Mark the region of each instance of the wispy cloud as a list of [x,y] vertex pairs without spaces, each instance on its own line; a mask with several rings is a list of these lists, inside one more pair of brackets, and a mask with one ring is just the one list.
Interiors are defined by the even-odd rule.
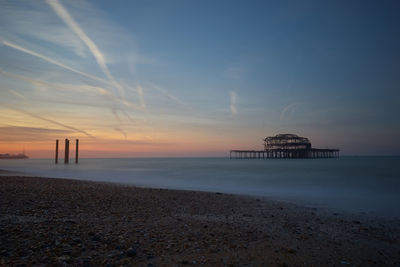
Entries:
[[5,126],[0,126],[0,135],[1,137],[0,142],[22,142],[50,140],[61,135],[67,135],[73,132],[70,130],[53,129],[37,127],[31,127],[11,126],[7,125]]
[[293,103],[288,105],[283,108],[280,114],[280,121],[282,121],[287,120],[291,118],[298,108],[302,103]]
[[[95,82],[99,82],[105,86],[98,86],[70,84],[66,85],[72,90],[85,87],[90,90],[96,87],[99,94],[109,95],[109,100],[113,101],[112,106],[121,105],[120,109],[127,108],[124,114],[128,114],[129,109],[140,111],[145,111],[147,106],[144,100],[145,89],[141,86],[130,86],[122,81],[118,81],[112,74],[107,63],[124,64],[128,69],[131,64],[135,70],[137,64],[152,64],[154,60],[140,54],[136,51],[134,39],[122,29],[119,25],[115,25],[104,19],[102,12],[87,2],[69,2],[68,7],[57,0],[46,0],[47,4],[26,2],[21,5],[8,4],[0,13],[6,17],[7,27],[0,39],[0,45],[14,49],[23,53],[40,59],[63,69],[90,79]],[[66,57],[65,50],[61,50],[54,44],[65,47],[71,48],[78,54],[85,56],[87,52],[91,53],[97,64],[106,77],[90,74],[96,70],[83,71],[93,64],[88,60],[82,61],[75,57]],[[24,81],[34,84],[39,88],[63,88],[53,83],[24,76]],[[58,32],[62,32],[66,39],[62,38],[67,44],[53,36]],[[136,96],[126,97],[124,89],[135,92]],[[70,75],[59,72],[59,78],[64,79]],[[179,99],[168,93],[169,98],[182,103]],[[50,49],[43,41],[50,42],[55,49]],[[98,44],[100,40],[105,51],[101,51]],[[158,93],[166,95],[166,90],[159,89]],[[132,75],[135,79],[132,84],[138,84],[136,75]],[[19,18],[15,20],[9,14],[14,14]],[[54,11],[53,15],[49,14],[48,7]],[[85,16],[90,11],[93,16]],[[40,73],[39,77],[47,73]],[[60,18],[63,25],[58,22]],[[95,38],[89,37],[91,33]],[[36,71],[29,69],[32,73]],[[128,44],[129,49],[125,50]],[[6,74],[15,74],[11,72]]]
[[123,88],[115,79],[110,72],[106,64],[106,60],[104,54],[99,50],[97,45],[93,41],[84,31],[80,26],[73,18],[70,14],[58,0],[47,0],[47,2],[53,9],[56,13],[73,32],[85,43],[94,57],[95,57],[96,61],[103,72],[106,76],[119,91],[120,97],[124,97],[125,93]]
[[123,109],[118,109],[122,112],[120,113],[123,113],[128,120],[132,122],[137,122]]
[[28,111],[18,108],[13,107],[6,105],[4,105],[5,107],[15,111],[17,111],[24,114],[43,121],[48,122],[55,125],[60,126],[67,129],[72,130],[72,131],[81,133],[91,138],[95,138],[94,136],[85,131],[59,122],[46,118],[43,117]]
[[127,138],[127,133],[123,130],[121,130],[123,129],[119,127],[115,127],[114,130],[121,133],[124,137],[126,140]]
[[138,96],[139,96],[140,105],[142,108],[146,108],[146,106],[144,100],[144,94],[142,86],[139,84],[137,84],[136,87]]
[[10,89],[7,89],[8,92],[18,98],[24,100],[26,100],[26,97],[19,93],[14,90]]
[[[114,131],[120,132],[126,141],[144,133],[137,133],[135,129],[145,129],[149,132],[155,131],[151,126],[169,114],[176,112],[175,106],[181,108],[185,103],[162,86],[155,85],[149,86],[146,81],[142,82],[138,76],[141,72],[135,70],[142,64],[158,64],[156,60],[148,57],[138,52],[133,33],[125,31],[124,27],[106,19],[104,11],[85,1],[80,2],[55,0],[48,0],[39,2],[23,1],[19,3],[0,3],[0,20],[7,25],[0,30],[0,52],[9,54],[0,64],[0,74],[2,93],[0,103],[6,111],[2,121],[10,123],[15,116],[21,125],[30,126],[43,125],[67,130],[94,138],[91,132],[96,130],[96,141],[106,136],[115,138],[118,134],[107,134]],[[49,116],[54,113],[58,117]],[[7,112],[11,115],[8,119]],[[163,114],[158,113],[161,109]]]
[[[83,93],[87,93],[94,94],[103,98],[109,101],[111,105],[116,104],[125,106],[135,110],[143,110],[142,105],[135,104],[130,101],[121,99],[115,96],[111,93],[104,87],[94,86],[83,84],[75,84],[57,83],[53,83],[41,80],[35,79],[25,76],[17,74],[4,71],[0,69],[0,74],[5,76],[31,84],[40,88],[50,88],[53,90],[57,90],[69,92]],[[95,106],[101,106],[100,105],[94,102],[89,105]],[[81,101],[76,101],[75,105],[81,103]],[[64,102],[67,103],[73,104],[75,103],[67,102],[64,98]]]
[[169,99],[183,106],[187,106],[187,104],[185,103],[177,97],[166,90],[166,89],[159,86],[153,83],[147,83],[149,84],[151,89],[153,89],[158,92],[165,96]]
[[236,103],[237,105],[237,94],[233,91],[231,91],[230,94],[230,110],[232,115],[236,115],[238,113],[237,110]]
[[[114,77],[111,73],[108,67],[105,55],[101,52],[98,46],[86,33],[64,6],[57,0],[47,0],[48,5],[52,8],[62,21],[67,25],[70,30],[76,34],[79,38],[88,48],[94,57],[98,65],[112,85],[112,86],[118,90],[119,98],[121,98],[121,103],[129,107],[134,107],[135,105],[126,100],[125,95],[125,91],[123,87]],[[140,109],[147,109],[144,101],[144,96],[143,89],[139,83],[136,87],[136,90],[139,100]],[[112,107],[112,112],[119,123],[121,123],[121,119],[119,117],[116,109]],[[126,140],[127,135],[120,125],[119,127],[115,127],[115,131],[116,130],[122,133]],[[125,111],[122,113],[130,120],[129,114]]]
[[109,84],[109,82],[101,78],[95,76],[75,69],[57,61],[51,58],[44,55],[18,45],[7,41],[5,40],[1,40],[1,43],[6,46],[17,50],[22,52],[39,58],[47,62],[55,65],[70,71],[100,82],[104,83]]
[[88,52],[86,46],[67,28],[57,23],[60,19],[48,11],[48,5],[41,1],[7,1],[1,1],[0,16],[2,18],[3,38],[19,43],[17,40],[21,40],[21,37],[27,37],[34,42],[44,42],[49,43],[63,49],[65,51],[73,51],[75,55],[83,58],[87,58]]

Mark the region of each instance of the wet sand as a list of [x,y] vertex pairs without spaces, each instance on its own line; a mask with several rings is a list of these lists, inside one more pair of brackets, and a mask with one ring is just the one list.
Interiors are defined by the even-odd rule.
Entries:
[[243,266],[400,266],[400,221],[365,216],[333,213],[265,199],[227,194],[172,190],[151,189],[107,183],[34,177],[0,176],[0,265],[60,265],[97,266],[101,265],[116,266],[178,266],[182,265]]

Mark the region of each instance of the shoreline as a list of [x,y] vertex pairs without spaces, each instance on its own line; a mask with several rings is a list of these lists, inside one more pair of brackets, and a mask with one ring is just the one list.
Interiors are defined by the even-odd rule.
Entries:
[[38,176],[125,183],[143,187],[230,193],[260,197],[266,197],[283,201],[320,209],[325,209],[338,213],[342,212],[364,214],[371,216],[391,218],[400,218],[400,206],[390,204],[396,202],[400,202],[400,181],[397,177],[396,167],[400,162],[400,158],[388,159],[377,158],[373,159],[357,158],[353,159],[333,160],[270,160],[238,161],[226,159],[201,159],[187,158],[178,160],[169,158],[155,159],[84,159],[77,165],[54,164],[54,160],[39,160],[15,161],[11,163],[0,164],[0,169],[29,172],[29,176]]
[[353,265],[357,266],[374,265],[400,265],[400,224],[398,218],[393,220],[333,213],[264,198],[230,194],[182,190],[146,188],[109,182],[86,181],[69,179],[16,176],[6,176],[0,170],[0,229],[2,237],[0,243],[0,265],[37,264],[105,265],[111,263],[118,265],[133,265],[146,266],[200,264],[221,266],[228,265],[279,265],[284,266],[311,265],[324,266]]
[[34,177],[37,178],[55,179],[88,182],[112,185],[117,185],[138,188],[147,189],[179,191],[183,191],[205,193],[213,193],[231,195],[241,197],[246,197],[260,199],[266,201],[270,201],[294,206],[300,208],[312,209],[316,211],[321,215],[330,215],[335,214],[335,216],[340,215],[348,218],[352,218],[356,220],[364,219],[368,220],[373,219],[389,221],[400,221],[400,215],[392,216],[383,215],[382,213],[367,211],[351,211],[342,209],[323,206],[319,206],[315,203],[308,204],[302,203],[295,199],[290,200],[283,198],[261,195],[240,193],[217,191],[182,188],[166,187],[160,187],[148,185],[140,185],[126,182],[106,181],[101,181],[93,179],[89,179],[65,177],[38,176],[37,174],[25,172],[21,172],[4,169],[0,169],[0,178],[6,176]]

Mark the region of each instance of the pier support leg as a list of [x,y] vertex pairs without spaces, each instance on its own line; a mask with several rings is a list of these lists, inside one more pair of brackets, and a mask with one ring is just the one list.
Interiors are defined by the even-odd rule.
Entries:
[[58,152],[59,144],[59,140],[56,140],[56,144],[55,155],[55,164],[58,164]]
[[76,139],[76,143],[75,156],[75,163],[78,164],[79,147],[79,139]]
[[69,164],[69,140],[67,139],[65,139],[65,151],[64,162],[65,164]]

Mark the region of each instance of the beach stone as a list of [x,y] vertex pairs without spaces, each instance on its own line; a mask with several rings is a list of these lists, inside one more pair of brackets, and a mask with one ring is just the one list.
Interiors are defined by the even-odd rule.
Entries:
[[85,266],[90,266],[91,264],[91,257],[84,257],[86,258],[82,258],[82,265]]
[[8,251],[7,250],[3,250],[1,251],[0,252],[0,256],[8,257],[10,255]]
[[99,235],[95,235],[92,237],[92,241],[99,242],[102,240],[101,236]]
[[114,250],[106,256],[109,258],[122,258],[123,254],[122,252],[117,250]]
[[66,255],[60,257],[58,257],[57,260],[62,261],[66,261],[70,260],[70,256]]
[[127,256],[132,258],[136,256],[136,254],[137,254],[135,249],[133,248],[128,248],[128,249],[125,253]]
[[64,249],[62,252],[63,255],[68,255],[72,254],[72,249]]
[[[366,266],[372,265],[383,266],[399,266],[399,221],[390,222],[370,219],[346,217],[340,214],[335,217],[328,213],[321,216],[316,212],[312,216],[309,208],[290,209],[283,203],[284,211],[278,210],[279,205],[266,203],[260,209],[255,201],[245,201],[242,207],[242,197],[227,195],[219,196],[209,193],[198,193],[198,198],[193,199],[193,195],[185,192],[151,191],[139,195],[139,189],[124,188],[116,190],[108,185],[66,181],[55,179],[42,182],[52,186],[44,190],[41,184],[33,184],[31,188],[19,183],[22,188],[21,193],[3,189],[0,182],[0,215],[0,266],[17,266],[18,263],[30,266],[105,266],[111,263],[117,266],[153,266],[157,264],[174,265],[178,266],[203,264],[207,266],[231,265],[254,266],[343,266],[349,265]],[[26,204],[35,207],[35,199],[50,198],[39,205],[47,206],[54,197],[61,200],[53,205],[55,210],[46,215],[37,207],[32,214],[25,212],[26,207],[23,202],[35,190],[40,192],[29,197],[34,199]],[[52,190],[54,182],[70,187],[68,193],[62,194]],[[76,198],[69,198],[78,191],[74,183],[88,187]],[[82,217],[75,214],[76,201],[81,206]],[[130,216],[133,222],[125,223],[123,215]],[[170,195],[176,198],[176,203],[169,203]],[[19,181],[11,178],[10,183],[14,184]],[[69,225],[69,231],[65,229],[65,224]],[[92,238],[102,240],[95,243]],[[66,220],[73,220],[77,223],[70,223]],[[360,223],[353,222],[357,218]]]

